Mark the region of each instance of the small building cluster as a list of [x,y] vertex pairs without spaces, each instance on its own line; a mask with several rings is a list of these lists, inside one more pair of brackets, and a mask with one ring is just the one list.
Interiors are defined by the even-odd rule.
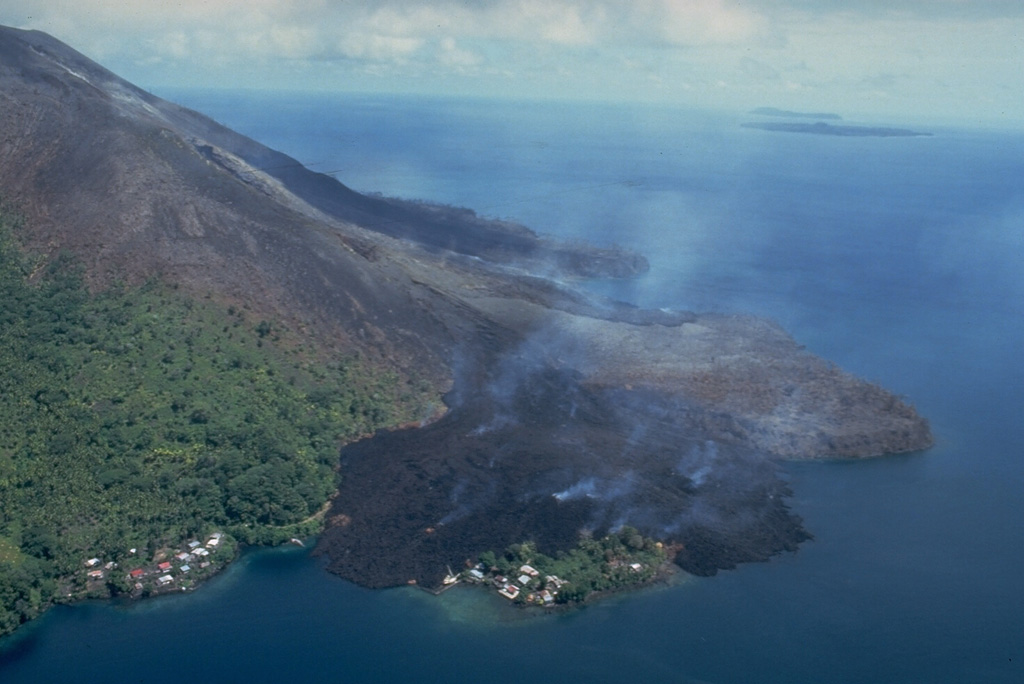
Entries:
[[89,580],[96,581],[104,579],[110,571],[118,567],[116,562],[111,561],[104,564],[100,558],[94,557],[85,561],[84,564],[87,569],[86,573]]
[[[133,594],[141,594],[149,584],[150,588],[165,589],[170,587],[193,570],[192,564],[196,564],[199,570],[204,570],[212,565],[210,557],[220,546],[224,537],[222,532],[213,532],[204,543],[198,540],[190,540],[175,552],[161,551],[154,555],[152,566],[141,565],[130,570],[125,577],[132,589]],[[117,563],[109,562],[99,567],[102,563],[101,559],[95,557],[84,561],[89,582],[97,582],[108,577],[110,571],[118,567]],[[133,548],[129,552],[129,556],[134,556],[137,550]]]
[[489,583],[495,587],[500,595],[510,600],[518,600],[521,596],[526,603],[544,606],[549,606],[555,603],[559,592],[568,582],[553,575],[545,575],[542,580],[538,570],[527,564],[522,565],[518,570],[518,577],[510,578],[496,572],[488,579],[488,570],[484,564],[479,563],[467,571],[463,575],[466,580],[476,583]]

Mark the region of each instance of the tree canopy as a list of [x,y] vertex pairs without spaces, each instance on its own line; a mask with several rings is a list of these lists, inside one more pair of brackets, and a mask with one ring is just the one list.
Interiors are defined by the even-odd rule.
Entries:
[[0,634],[12,629],[67,593],[86,559],[97,556],[117,561],[133,547],[151,552],[167,541],[223,529],[245,543],[275,543],[305,530],[336,487],[338,448],[343,442],[418,414],[420,393],[394,375],[352,358],[324,360],[283,325],[209,299],[191,297],[160,281],[89,294],[74,259],[63,254],[48,260],[25,253],[17,243],[19,220],[7,207],[0,209]]

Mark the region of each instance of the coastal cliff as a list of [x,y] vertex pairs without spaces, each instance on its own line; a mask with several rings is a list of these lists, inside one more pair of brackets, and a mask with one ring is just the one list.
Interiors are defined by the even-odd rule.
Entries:
[[793,548],[808,535],[783,502],[788,491],[775,472],[777,459],[859,458],[926,448],[932,443],[928,424],[907,402],[808,353],[774,323],[756,317],[641,310],[584,294],[556,277],[631,277],[648,268],[643,256],[625,250],[561,244],[518,225],[481,218],[472,211],[363,195],[199,114],[147,94],[45,34],[0,28],[0,194],[26,217],[19,239],[43,261],[74,254],[92,291],[157,279],[195,297],[246,307],[253,315],[294,329],[324,359],[355,356],[445,402],[445,411],[416,427],[382,433],[344,448],[339,465],[341,481],[320,546],[338,574],[372,586],[438,582],[446,564],[529,537],[548,550],[570,546],[584,529],[598,531],[627,523],[649,535],[683,545],[676,562],[701,575]]

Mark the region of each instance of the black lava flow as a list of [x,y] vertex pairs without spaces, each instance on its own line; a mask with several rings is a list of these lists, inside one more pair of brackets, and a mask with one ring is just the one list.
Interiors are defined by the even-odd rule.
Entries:
[[382,432],[344,448],[341,453],[341,484],[317,550],[328,557],[328,570],[366,587],[387,587],[413,582],[430,587],[439,585],[448,568],[460,568],[486,550],[501,551],[510,544],[531,540],[547,554],[573,547],[583,534],[601,535],[626,524],[679,549],[673,560],[690,574],[709,575],[743,562],[762,561],[781,551],[793,551],[810,536],[784,502],[790,492],[775,463],[764,455],[706,438],[687,425],[687,406],[678,399],[627,389],[588,386],[574,371],[556,369],[544,363],[505,362],[485,376],[466,381],[446,398],[451,410],[440,419],[422,427]]

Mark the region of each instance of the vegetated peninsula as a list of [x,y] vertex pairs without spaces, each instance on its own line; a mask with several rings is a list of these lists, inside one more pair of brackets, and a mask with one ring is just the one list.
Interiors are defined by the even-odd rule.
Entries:
[[844,137],[910,137],[931,136],[931,133],[899,128],[855,125],[837,125],[818,121],[813,123],[797,122],[750,122],[741,124],[742,127],[768,131],[794,133],[804,133]]
[[[525,544],[534,562],[565,563],[588,544],[608,544],[608,565],[580,571],[601,591],[601,576],[628,577],[628,552],[657,549],[685,570],[703,575],[794,548],[809,535],[785,504],[788,488],[777,474],[777,459],[856,458],[925,448],[932,442],[927,422],[905,401],[808,353],[778,326],[758,317],[643,310],[590,296],[549,276],[630,277],[647,269],[645,258],[627,250],[562,244],[513,223],[487,220],[469,210],[363,195],[197,113],[147,94],[46,34],[0,28],[0,194],[3,198],[0,419],[0,629],[9,630],[58,601],[137,590],[135,575],[169,569],[151,581],[186,589],[197,563],[223,564],[235,543],[276,543],[323,529],[317,548],[334,572],[367,586],[442,585],[449,570],[472,569],[487,551],[505,554],[494,566],[518,561]],[[216,533],[227,551],[209,552]]]

